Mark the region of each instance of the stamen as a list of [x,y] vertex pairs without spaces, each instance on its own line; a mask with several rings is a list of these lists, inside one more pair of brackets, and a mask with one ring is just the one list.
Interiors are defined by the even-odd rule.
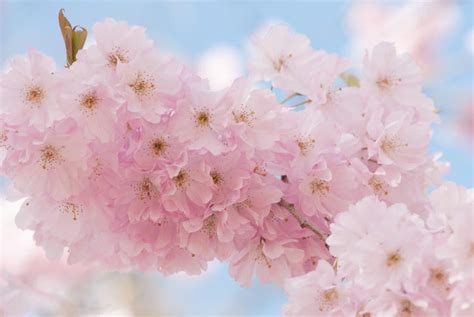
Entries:
[[263,251],[264,242],[265,240],[264,238],[260,238],[260,241],[255,251],[255,255],[254,259],[255,261],[266,265],[269,270],[272,266],[271,262],[265,255]]
[[95,180],[102,175],[103,169],[103,165],[99,158],[100,157],[95,157],[94,160],[94,164],[92,167],[92,171],[88,178],[91,180]]
[[441,268],[430,269],[430,279],[438,283],[443,283],[443,284],[447,281],[447,277],[443,269]]
[[157,137],[150,141],[150,142],[149,146],[152,152],[157,156],[161,156],[166,150],[169,145],[166,143],[164,139],[160,137]]
[[0,131],[0,147],[4,147],[7,148],[8,146],[7,147],[8,136],[6,131],[5,130],[1,130],[3,131]]
[[82,207],[77,204],[70,202],[66,202],[59,206],[60,211],[66,214],[68,214],[68,213],[72,214],[73,220],[76,221],[79,214],[83,212]]
[[216,170],[212,170],[210,173],[211,179],[212,177],[213,182],[215,185],[219,185],[223,182],[223,178],[221,173]]
[[392,267],[398,265],[402,260],[402,258],[398,250],[389,254],[388,255],[386,259],[386,264],[388,267]]
[[288,54],[287,56],[281,55],[278,59],[278,60],[273,62],[273,66],[274,68],[277,72],[281,72],[282,70],[283,69],[287,67],[287,63],[290,58],[292,58],[292,54]]
[[90,91],[79,95],[79,103],[82,108],[81,109],[88,114],[93,114],[98,106],[100,100],[97,96],[96,90],[92,90]]
[[405,299],[400,302],[399,311],[399,316],[407,317],[409,316],[413,316],[414,310],[415,307],[413,305],[409,300]]
[[383,77],[382,75],[376,82],[377,86],[381,89],[383,90],[387,90],[393,86],[398,82],[400,82],[403,80],[400,78],[392,78],[387,76]]
[[245,201],[235,203],[234,205],[237,210],[240,210],[246,208],[252,208],[253,205],[251,200],[249,199],[243,200]]
[[233,118],[235,123],[246,123],[250,127],[255,119],[255,115],[256,115],[255,111],[252,111],[242,105],[240,110],[236,111],[232,111]]
[[212,116],[207,110],[201,110],[195,114],[195,122],[197,127],[208,127],[211,122]]
[[316,140],[312,138],[304,138],[306,139],[301,138],[299,139],[297,139],[296,142],[300,150],[300,152],[303,156],[307,154],[308,151],[312,149],[315,145]]
[[253,168],[252,172],[258,175],[264,176],[268,175],[267,174],[266,168],[265,167],[258,164]]
[[316,180],[311,181],[310,186],[312,193],[313,194],[317,193],[319,195],[323,196],[327,195],[330,189],[329,183],[326,181],[318,179],[314,179]]
[[36,85],[31,85],[33,86],[28,87],[25,92],[24,95],[24,99],[25,103],[31,104],[34,105],[39,106],[44,99],[45,95],[44,91],[40,86]]
[[388,154],[392,154],[398,150],[399,148],[408,146],[408,144],[406,143],[401,143],[399,139],[395,137],[393,137],[385,136],[382,141],[380,146],[383,151]]
[[134,80],[127,85],[134,91],[134,92],[139,98],[149,96],[154,90],[155,89],[154,80],[152,76],[145,74],[139,71],[136,75]]
[[212,215],[205,219],[201,230],[206,233],[208,234],[209,238],[213,238],[211,237],[214,236],[216,232],[217,221],[217,217],[213,214]]
[[124,63],[128,63],[129,61],[127,56],[128,54],[128,50],[125,50],[119,47],[115,47],[113,51],[107,55],[108,66],[114,68],[116,67],[118,62]]
[[187,185],[188,181],[188,174],[186,170],[185,169],[181,169],[177,176],[173,177],[173,181],[178,188],[181,188]]
[[328,311],[335,307],[339,298],[339,294],[336,288],[332,288],[325,290],[320,294],[319,299],[320,303],[319,304],[319,311],[323,312],[324,311]]
[[139,183],[135,185],[134,189],[138,198],[141,200],[150,200],[158,195],[158,189],[148,177],[144,177]]
[[386,182],[380,177],[376,175],[374,175],[369,179],[368,183],[369,185],[375,193],[379,194],[388,195],[388,191]]
[[63,159],[60,153],[59,149],[51,145],[47,145],[40,149],[40,163],[43,169],[48,169],[52,167],[59,162],[63,161]]

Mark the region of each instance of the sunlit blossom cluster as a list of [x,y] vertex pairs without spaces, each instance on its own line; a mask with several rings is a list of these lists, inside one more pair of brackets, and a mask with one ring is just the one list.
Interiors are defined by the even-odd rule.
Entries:
[[0,119],[1,172],[10,179],[16,191],[27,198],[16,218],[18,227],[33,230],[35,240],[52,260],[67,253],[68,263],[99,263],[110,269],[133,269],[200,274],[211,260],[228,261],[230,274],[241,284],[249,287],[254,275],[261,281],[286,285],[290,301],[284,310],[287,315],[319,315],[408,316],[420,311],[442,315],[472,309],[474,241],[469,229],[473,215],[473,192],[448,183],[429,195],[428,188],[439,185],[449,165],[438,160],[440,155],[428,153],[432,124],[439,119],[432,101],[423,94],[420,70],[408,55],[398,53],[392,44],[382,42],[364,56],[359,79],[347,73],[351,64],[340,56],[313,49],[307,36],[292,33],[285,25],[273,25],[252,37],[254,55],[247,77],[238,78],[230,87],[217,91],[174,57],[154,47],[142,28],[108,19],[94,26],[95,44],[78,52],[77,61],[67,68],[56,68],[52,59],[34,50],[11,60],[9,70],[1,76],[2,112]]

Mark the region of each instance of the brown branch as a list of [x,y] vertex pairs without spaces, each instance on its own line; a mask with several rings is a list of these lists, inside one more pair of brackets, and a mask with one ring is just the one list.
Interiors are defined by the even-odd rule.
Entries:
[[290,106],[288,107],[292,108],[296,108],[305,104],[311,103],[313,101],[309,99],[306,100]]
[[301,216],[299,214],[296,209],[295,210],[294,204],[288,203],[285,199],[281,199],[278,205],[288,210],[298,222],[299,223],[301,228],[306,228],[312,231],[317,235],[319,236],[321,240],[325,242],[327,235],[323,233],[322,233]]
[[294,93],[290,95],[279,103],[282,104],[282,105],[289,101],[291,99],[296,96],[301,96],[301,94],[299,93]]

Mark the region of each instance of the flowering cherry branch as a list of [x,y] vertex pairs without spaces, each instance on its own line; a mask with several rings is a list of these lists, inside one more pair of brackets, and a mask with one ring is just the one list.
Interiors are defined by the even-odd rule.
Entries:
[[[350,62],[334,54],[313,50],[307,37],[292,33],[286,25],[275,25],[252,38],[256,56],[249,66],[249,76],[236,79],[229,88],[217,91],[178,60],[154,47],[143,28],[108,19],[93,26],[94,44],[81,50],[87,32],[73,29],[59,13],[70,67],[57,69],[52,59],[32,49],[26,56],[15,56],[0,81],[3,108],[0,117],[0,172],[10,178],[15,189],[27,198],[16,218],[18,227],[35,231],[34,237],[50,258],[57,259],[68,249],[68,262],[98,262],[113,269],[158,270],[166,274],[181,272],[196,275],[207,269],[208,263],[216,259],[229,262],[231,276],[247,287],[255,274],[260,281],[284,284],[291,300],[284,310],[287,316],[354,316],[359,314],[377,316],[412,314],[436,316],[461,315],[474,308],[473,282],[474,244],[469,226],[473,217],[474,192],[453,184],[444,184],[428,195],[428,188],[438,186],[448,166],[428,151],[432,123],[439,119],[432,101],[423,94],[421,71],[408,55],[398,53],[392,44],[380,43],[363,60],[360,79],[346,73]],[[258,88],[256,80],[271,80],[271,89]],[[300,95],[306,99],[289,107],[281,105]],[[280,90],[290,95],[279,104],[276,96]],[[346,87],[334,87],[340,75],[346,81]],[[287,224],[289,211],[300,226]],[[325,259],[338,258],[336,271]],[[330,232],[318,230],[324,218]],[[303,111],[288,111],[308,103]]]

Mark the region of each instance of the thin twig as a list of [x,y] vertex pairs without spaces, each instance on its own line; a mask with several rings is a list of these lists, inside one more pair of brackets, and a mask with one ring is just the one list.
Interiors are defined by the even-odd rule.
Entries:
[[307,100],[300,102],[294,105],[288,106],[291,108],[296,108],[302,105],[312,102],[312,100],[311,99],[307,99]]
[[301,228],[306,228],[312,231],[320,237],[322,241],[326,241],[327,235],[322,233],[301,216],[298,213],[295,208],[293,204],[289,203],[285,200],[283,199],[282,198],[278,204],[282,207],[288,210],[294,217],[298,222],[300,224]]
[[302,95],[298,93],[294,93],[290,95],[286,98],[280,102],[280,104],[284,104],[291,99],[296,96],[300,96]]

